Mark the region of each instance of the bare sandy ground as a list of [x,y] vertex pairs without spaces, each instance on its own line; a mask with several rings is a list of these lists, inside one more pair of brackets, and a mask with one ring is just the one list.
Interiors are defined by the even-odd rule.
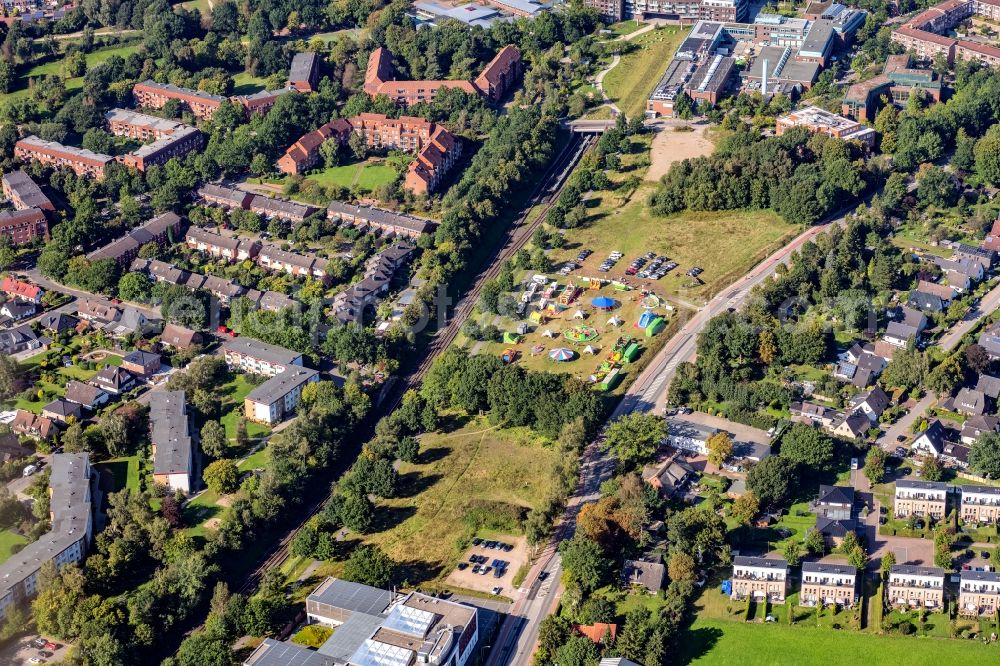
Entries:
[[714,150],[714,144],[704,136],[708,125],[692,125],[693,131],[688,132],[680,131],[675,131],[675,126],[667,125],[659,129],[653,140],[651,150],[651,164],[645,176],[646,180],[657,181],[667,172],[674,163],[684,159],[708,155]]

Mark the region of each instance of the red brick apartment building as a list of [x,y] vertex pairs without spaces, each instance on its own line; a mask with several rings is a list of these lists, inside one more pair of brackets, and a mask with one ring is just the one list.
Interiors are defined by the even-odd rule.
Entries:
[[120,136],[124,136],[141,141],[153,141],[119,158],[127,166],[144,171],[150,166],[164,164],[172,158],[181,157],[203,145],[203,136],[197,128],[175,121],[121,109],[113,109],[105,115],[111,133]]
[[448,171],[455,165],[461,154],[461,143],[444,128],[438,127],[433,134],[429,142],[417,155],[415,160],[409,166],[404,182],[404,186],[417,194],[425,194],[436,189]]
[[300,174],[316,165],[319,160],[319,147],[328,140],[335,138],[341,142],[345,142],[353,130],[352,124],[346,119],[336,119],[304,135],[286,150],[285,154],[277,160],[277,167],[280,171],[292,175]]
[[37,239],[49,239],[49,234],[45,214],[39,208],[30,208],[13,212],[5,211],[0,213],[0,237],[5,237],[15,246],[25,245]]
[[23,210],[31,208],[38,208],[50,212],[55,210],[52,203],[37,184],[22,169],[2,175],[2,190],[3,194],[17,210]]
[[169,84],[163,84],[148,80],[137,84],[133,88],[133,96],[137,106],[158,109],[163,108],[167,102],[173,99],[178,100],[198,118],[204,120],[210,120],[215,112],[226,98],[224,97],[186,88],[182,88]]
[[493,102],[499,101],[512,87],[522,73],[521,53],[517,47],[509,45],[504,47],[473,81],[461,80],[394,80],[395,71],[392,62],[392,54],[385,48],[377,48],[369,57],[364,86],[365,92],[372,96],[384,95],[405,106],[433,100],[439,90],[447,88],[459,89],[469,94],[480,94]]
[[45,141],[33,134],[18,141],[15,145],[15,157],[25,161],[35,161],[56,167],[66,166],[71,169],[79,176],[91,176],[98,179],[103,178],[106,165],[114,160],[111,156],[95,153],[85,149],[70,147],[55,142]]
[[117,136],[121,136],[144,142],[157,140],[171,135],[188,126],[178,121],[122,109],[112,109],[105,114],[105,119],[111,133]]

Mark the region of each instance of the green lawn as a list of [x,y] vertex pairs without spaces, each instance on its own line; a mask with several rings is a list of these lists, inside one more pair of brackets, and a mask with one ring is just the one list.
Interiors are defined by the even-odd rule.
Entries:
[[793,663],[797,666],[826,666],[837,661],[854,664],[863,663],[873,666],[884,664],[895,666],[902,664],[910,666],[974,663],[1000,656],[1000,649],[975,641],[875,635],[846,630],[837,630],[799,625],[790,627],[779,623],[761,624],[698,619],[680,642],[679,663],[728,666],[775,666]]
[[[33,67],[22,73],[12,92],[4,96],[7,101],[17,96],[27,95],[29,78],[60,74],[62,63],[62,59],[56,59]],[[88,69],[104,62],[115,55],[126,57],[130,54],[138,51],[142,45],[141,41],[136,43],[122,46],[114,46],[94,51],[86,55]],[[81,89],[83,85],[83,77],[76,77],[65,80],[64,84],[68,93],[72,94]]]
[[621,57],[620,63],[605,76],[603,84],[606,93],[629,118],[642,117],[647,100],[672,58],[677,47],[689,31],[676,26],[668,26],[653,30],[638,37],[630,42],[641,47]]
[[14,546],[28,543],[27,538],[10,530],[2,530],[0,533],[0,564],[9,559],[13,554],[13,550]]
[[125,488],[139,490],[139,460],[137,455],[129,457],[115,458],[104,461],[96,465],[99,471],[106,473],[111,476],[112,489],[108,492],[116,492]]
[[254,452],[239,464],[239,469],[243,472],[265,467],[268,461],[267,455],[268,457],[267,447],[265,446]]
[[[233,94],[240,95],[252,94],[266,89],[266,79],[253,76],[246,72],[241,72],[233,76],[234,84]],[[199,2],[203,0],[196,0]]]
[[[683,298],[697,301],[708,298],[733,282],[793,236],[799,227],[786,222],[771,211],[752,211],[682,212],[666,217],[655,217],[645,202],[654,185],[641,186],[624,205],[613,192],[601,192],[589,202],[589,216],[582,228],[567,230],[567,247],[551,254],[555,264],[574,258],[581,248],[590,248],[595,252],[585,263],[585,275],[598,275],[596,268],[614,249],[623,252],[625,257],[606,277],[619,277],[633,258],[651,251],[666,255],[680,265],[653,286],[657,293],[678,295]],[[696,264],[705,270],[700,277],[704,284],[696,285],[684,273]]]
[[[244,398],[255,388],[255,384],[251,383],[246,375],[237,374],[233,380],[221,387],[224,395],[223,404],[223,409],[225,413],[219,421],[225,427],[227,438],[231,440],[235,439],[237,431],[237,425],[240,415],[244,413]],[[263,436],[271,433],[271,428],[247,420],[247,434],[252,438]]]
[[[33,372],[54,373],[60,377],[58,383],[38,380],[33,383],[32,389],[44,391],[43,399],[33,395],[30,399],[18,398],[13,401],[8,401],[14,408],[39,413],[42,407],[57,398],[64,397],[64,384],[70,380],[86,382],[95,376],[100,369],[106,365],[120,365],[122,360],[119,356],[109,355],[103,360],[95,364],[93,370],[87,370],[75,364],[65,368],[60,361],[63,354],[71,356],[77,353],[78,349],[71,345],[64,348],[60,346],[26,359],[21,366]],[[45,368],[41,367],[42,362],[48,360],[48,364]]]
[[316,182],[323,187],[338,186],[349,188],[359,187],[369,191],[373,191],[382,185],[393,182],[397,176],[397,171],[384,160],[371,160],[367,161],[324,169],[309,174],[305,177]]
[[617,36],[628,35],[646,26],[647,24],[643,22],[634,20],[629,20],[607,26],[609,27],[607,28]]

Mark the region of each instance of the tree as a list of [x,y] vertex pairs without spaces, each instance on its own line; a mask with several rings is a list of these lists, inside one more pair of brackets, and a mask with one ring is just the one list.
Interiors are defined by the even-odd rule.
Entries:
[[795,566],[799,563],[801,555],[801,547],[799,543],[793,539],[789,539],[785,544],[782,550],[783,556],[790,566]]
[[795,423],[786,431],[781,440],[780,449],[780,456],[802,466],[810,471],[823,472],[831,468],[834,457],[834,446],[832,438],[825,433],[811,426],[799,423]]
[[616,420],[608,427],[604,448],[610,450],[617,459],[622,469],[629,471],[649,461],[653,456],[666,435],[665,421],[660,417],[652,414],[630,413]]
[[760,512],[760,501],[756,494],[752,491],[748,491],[736,498],[729,508],[729,515],[736,520],[742,525],[749,525]]
[[884,449],[877,445],[871,447],[866,455],[864,467],[864,474],[871,486],[882,482],[884,478],[886,461],[888,456]]
[[589,638],[580,635],[571,636],[557,651],[556,656],[556,663],[560,666],[592,666],[598,663],[599,659],[599,653],[597,647]]
[[671,555],[668,565],[668,574],[671,581],[681,581],[694,582],[697,578],[694,558],[689,553],[678,552]]
[[791,496],[791,485],[796,473],[796,464],[782,455],[766,457],[751,468],[747,475],[747,487],[759,497],[761,505],[765,507],[784,503]]
[[395,563],[383,552],[374,545],[360,545],[353,551],[344,566],[343,577],[351,581],[385,589],[391,584]]
[[201,449],[208,455],[214,458],[224,458],[228,445],[225,429],[218,421],[210,420],[205,423],[200,432],[201,438]]
[[[925,455],[920,460],[920,468],[923,474],[924,479],[928,481],[940,481],[943,476],[944,470],[943,466],[937,458],[931,455]],[[971,451],[970,456],[971,459]]]
[[9,355],[4,354],[0,354],[0,400],[4,400],[12,396],[18,389],[23,373],[17,361]]
[[210,490],[218,494],[223,495],[234,492],[239,488],[240,478],[240,472],[235,462],[229,459],[219,459],[209,464],[203,471],[203,479]]
[[564,571],[563,577],[567,585],[571,585],[579,589],[584,593],[588,593],[599,587],[605,582],[610,571],[610,563],[597,543],[582,536],[576,536],[571,540],[562,542],[559,547]]
[[973,343],[965,348],[965,353],[966,365],[973,371],[977,373],[983,373],[991,366],[991,360],[987,351],[979,344]]
[[970,467],[975,471],[988,478],[1000,478],[1000,434],[991,431],[982,434],[973,444],[969,453],[969,459]]
[[732,454],[733,450],[733,443],[731,438],[727,432],[720,431],[710,436],[706,443],[708,451],[708,461],[717,467],[721,467]]
[[808,532],[805,541],[805,545],[808,552],[813,555],[821,556],[825,554],[826,548],[825,540],[823,535],[818,529],[813,529]]
[[883,372],[881,378],[882,383],[887,387],[899,387],[907,391],[911,390],[921,385],[927,371],[927,361],[925,355],[919,351],[908,346],[904,349],[897,350]]
[[1000,127],[994,124],[976,144],[974,150],[976,173],[987,183],[995,186],[1000,183]]
[[963,381],[964,373],[961,362],[959,361],[958,356],[953,354],[947,357],[930,372],[927,376],[926,384],[927,388],[939,395],[950,394]]
[[883,578],[886,579],[891,571],[892,567],[896,564],[896,560],[894,554],[891,550],[887,550],[881,558],[880,567],[880,572]]

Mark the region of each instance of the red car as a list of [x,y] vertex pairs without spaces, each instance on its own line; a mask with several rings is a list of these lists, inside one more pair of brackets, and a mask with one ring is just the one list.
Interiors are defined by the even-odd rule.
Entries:
[[51,642],[46,642],[44,646],[43,646],[45,650],[54,651],[62,647],[58,644]]

